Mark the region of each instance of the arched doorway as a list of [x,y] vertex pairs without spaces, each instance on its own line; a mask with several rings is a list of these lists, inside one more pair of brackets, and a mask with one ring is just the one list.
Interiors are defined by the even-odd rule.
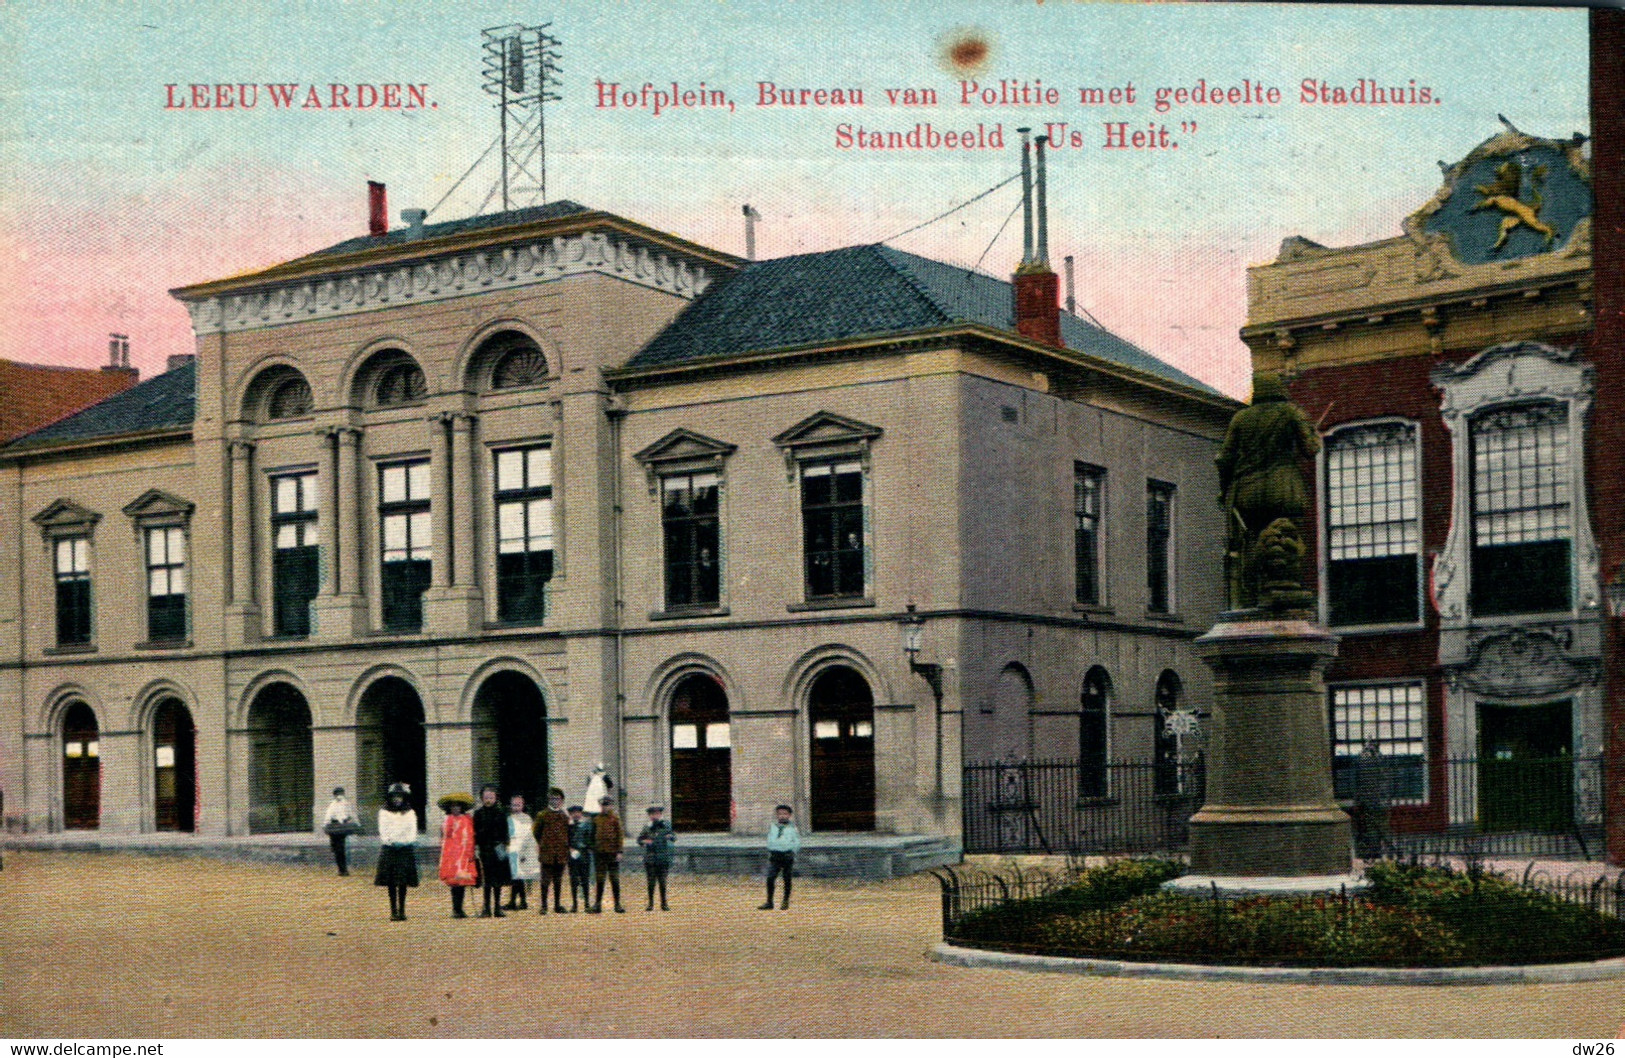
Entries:
[[359,786],[358,802],[364,818],[372,818],[381,805],[388,785],[404,781],[411,790],[410,799],[416,811],[420,829],[424,827],[427,800],[426,769],[425,714],[417,691],[405,679],[392,676],[377,680],[364,692],[357,711],[357,779]]
[[1167,796],[1184,792],[1180,771],[1185,733],[1181,728],[1171,725],[1170,718],[1181,709],[1182,682],[1174,670],[1165,670],[1159,675],[1154,694],[1153,760],[1154,764],[1154,788],[1156,795]]
[[671,819],[677,831],[729,831],[732,819],[731,768],[731,733],[727,695],[720,681],[710,673],[696,673],[683,678],[673,690],[669,713],[671,749]]
[[101,773],[99,753],[99,727],[94,711],[84,702],[76,701],[64,712],[62,723],[63,784],[63,820],[65,829],[98,829],[99,823]]
[[875,818],[874,721],[873,695],[866,680],[850,667],[834,666],[821,673],[813,682],[809,695],[811,808],[812,830],[859,831],[874,830]]
[[992,697],[993,729],[988,745],[977,747],[978,759],[1025,760],[1032,755],[1032,714],[1034,695],[1030,678],[1024,667],[1017,663],[1009,663],[999,674]]
[[1094,666],[1086,673],[1080,697],[1079,730],[1079,796],[1086,798],[1101,798],[1109,795],[1108,768],[1108,721],[1110,713],[1111,681],[1107,672],[1102,666]]
[[278,682],[265,687],[256,696],[249,710],[248,724],[250,744],[249,769],[249,833],[301,833],[313,828],[313,758],[310,711],[302,693],[290,684]]
[[166,698],[158,705],[153,714],[154,788],[154,822],[157,830],[191,832],[195,829],[196,788],[195,730],[189,710],[178,699]]
[[549,782],[549,749],[547,741],[546,702],[540,690],[531,679],[520,673],[508,671],[493,674],[482,683],[472,705],[473,739],[473,779],[476,786],[491,783],[497,785],[504,799],[522,794],[530,811],[544,804]]

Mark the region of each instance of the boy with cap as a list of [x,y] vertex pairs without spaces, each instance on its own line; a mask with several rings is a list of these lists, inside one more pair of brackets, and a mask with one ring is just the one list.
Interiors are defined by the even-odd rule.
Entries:
[[667,894],[667,875],[674,858],[673,847],[675,833],[670,823],[663,819],[663,806],[655,805],[649,807],[647,811],[649,822],[638,835],[637,842],[644,850],[644,862],[647,884],[647,899],[646,912],[653,910],[654,896],[657,885],[659,890],[661,911],[668,911]]
[[800,838],[798,830],[792,820],[793,811],[789,805],[781,804],[775,808],[776,821],[770,826],[767,838],[767,845],[769,861],[766,879],[766,902],[759,906],[759,910],[771,910],[774,906],[775,881],[782,872],[784,879],[784,893],[780,909],[787,909],[791,891],[795,856],[800,847]]
[[571,861],[570,830],[572,821],[563,809],[564,795],[561,789],[555,787],[549,790],[548,806],[537,813],[533,828],[540,864],[540,914],[548,914],[548,887],[552,886],[555,912],[563,913],[562,899],[564,870]]
[[585,815],[582,806],[574,805],[569,808],[570,825],[568,833],[569,859],[572,904],[570,912],[578,912],[577,893],[590,914],[592,907],[590,884],[592,880],[595,831],[593,818]]
[[348,876],[347,861],[347,841],[350,835],[360,831],[359,820],[353,807],[347,798],[345,788],[334,787],[332,800],[326,810],[324,828],[330,839],[330,844],[339,876]]
[[595,821],[595,857],[597,869],[596,890],[593,913],[601,913],[606,877],[610,883],[613,896],[615,913],[624,913],[620,892],[619,865],[624,849],[625,830],[614,808],[614,799],[605,795],[600,802],[600,811]]

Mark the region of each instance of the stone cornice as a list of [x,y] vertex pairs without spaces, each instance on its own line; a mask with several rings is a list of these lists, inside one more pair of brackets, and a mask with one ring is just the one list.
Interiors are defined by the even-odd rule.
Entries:
[[1481,297],[1499,290],[1513,292],[1588,279],[1591,267],[1591,218],[1580,220],[1567,244],[1558,251],[1486,264],[1463,264],[1451,259],[1444,237],[1423,233],[1352,247],[1333,249],[1315,248],[1284,253],[1276,261],[1248,268],[1248,319],[1242,336],[1251,337],[1280,328],[1298,328],[1343,319],[1363,319],[1373,314]]
[[721,267],[697,257],[682,255],[622,235],[599,231],[587,232],[421,259],[356,267],[341,273],[274,281],[245,290],[193,294],[194,288],[174,292],[188,309],[196,335],[237,332],[312,320],[331,319],[406,304],[441,301],[485,292],[523,288],[575,275],[597,273],[688,299],[699,296],[714,280]]

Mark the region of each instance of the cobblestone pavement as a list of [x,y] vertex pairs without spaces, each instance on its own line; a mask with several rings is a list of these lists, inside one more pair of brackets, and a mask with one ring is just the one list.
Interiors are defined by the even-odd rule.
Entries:
[[11,852],[0,874],[0,1037],[387,1036],[1006,1036],[1615,1037],[1625,1019],[1625,983],[1411,989],[1124,980],[953,968],[930,962],[925,953],[939,938],[938,889],[928,876],[879,884],[802,880],[790,911],[759,912],[760,883],[749,879],[675,877],[672,913],[644,913],[641,875],[625,878],[628,913],[450,920],[447,889],[431,878],[410,896],[407,923],[388,923],[385,895],[362,874],[343,879],[315,868],[117,855]]

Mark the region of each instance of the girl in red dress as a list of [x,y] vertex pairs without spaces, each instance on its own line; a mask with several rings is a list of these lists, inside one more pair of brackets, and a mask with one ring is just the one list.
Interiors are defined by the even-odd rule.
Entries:
[[439,868],[439,878],[452,889],[452,918],[467,918],[463,906],[466,887],[478,884],[478,877],[474,854],[475,842],[473,820],[467,813],[474,801],[468,794],[454,793],[441,798],[438,803],[446,815],[443,826]]

